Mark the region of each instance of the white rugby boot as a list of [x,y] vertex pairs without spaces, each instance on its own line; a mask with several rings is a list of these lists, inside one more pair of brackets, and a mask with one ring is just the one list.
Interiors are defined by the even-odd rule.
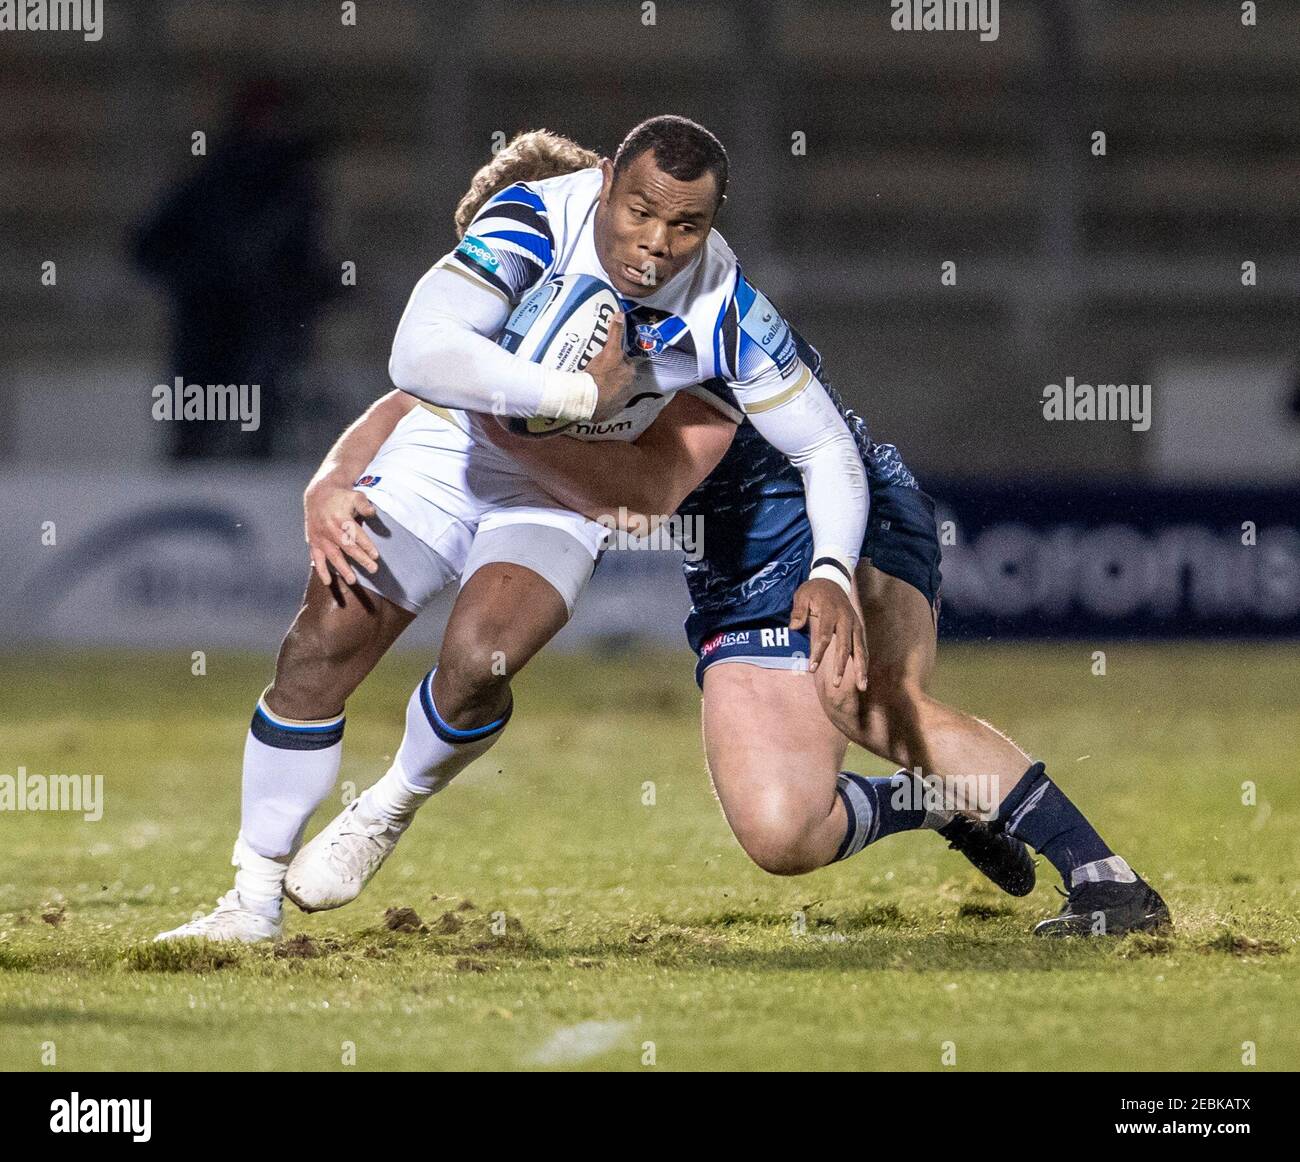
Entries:
[[284,894],[303,911],[312,912],[337,908],[353,901],[379,869],[409,825],[409,819],[398,823],[372,816],[362,810],[363,796],[354,800],[302,849],[291,862],[285,881]]
[[154,937],[154,942],[193,939],[221,942],[253,943],[279,940],[283,930],[283,919],[277,915],[273,916],[243,906],[237,889],[233,889],[220,898],[214,911],[171,930],[160,933]]

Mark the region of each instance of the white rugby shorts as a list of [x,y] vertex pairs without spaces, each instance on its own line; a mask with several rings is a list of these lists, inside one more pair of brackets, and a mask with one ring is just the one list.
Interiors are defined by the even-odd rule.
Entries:
[[360,582],[415,614],[454,577],[463,583],[486,563],[513,562],[538,572],[561,594],[570,613],[593,571],[609,531],[604,526],[557,504],[509,456],[463,427],[462,416],[421,405],[412,409],[399,423],[355,485],[380,509],[380,518],[366,525],[382,557],[380,572],[372,577],[358,570]]

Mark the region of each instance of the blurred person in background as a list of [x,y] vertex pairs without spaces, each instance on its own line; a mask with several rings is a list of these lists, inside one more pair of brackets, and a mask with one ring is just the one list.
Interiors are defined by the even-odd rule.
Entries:
[[171,299],[172,335],[168,382],[179,376],[188,384],[260,384],[261,421],[254,430],[242,431],[237,419],[220,422],[178,420],[171,425],[170,457],[177,460],[214,457],[269,458],[274,432],[292,431],[303,410],[296,384],[310,353],[314,327],[325,303],[342,288],[323,252],[318,165],[329,143],[324,135],[300,129],[297,100],[279,83],[262,79],[246,86],[235,98],[229,128],[189,177],[167,192],[136,231],[132,246],[135,262]]

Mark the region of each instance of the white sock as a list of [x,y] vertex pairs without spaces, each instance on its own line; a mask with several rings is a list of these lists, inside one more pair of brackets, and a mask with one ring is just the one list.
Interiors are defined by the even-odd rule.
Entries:
[[321,721],[300,721],[279,717],[267,708],[264,697],[258,702],[246,742],[244,754],[240,832],[246,846],[255,854],[274,860],[292,856],[301,845],[303,833],[312,814],[330,793],[337,777],[341,760],[344,715]]
[[388,772],[364,793],[359,810],[394,823],[408,822],[418,808],[497,741],[511,714],[511,709],[495,721],[470,730],[458,731],[444,722],[433,704],[432,688],[434,671],[430,671],[417,687],[408,702],[405,732],[397,754]]
[[237,868],[235,883],[242,904],[252,910],[277,918],[281,914],[283,885],[290,858],[273,859],[260,855],[249,846],[242,835],[237,838],[231,863]]
[[431,797],[432,791],[412,787],[406,779],[400,766],[395,762],[387,772],[374,784],[364,792],[358,809],[373,819],[384,819],[392,825],[398,826],[407,824],[421,805]]
[[1121,856],[1112,856],[1107,858],[1082,865],[1073,869],[1071,876],[1071,887],[1086,882],[1095,882],[1108,881],[1124,883],[1134,883],[1138,878]]

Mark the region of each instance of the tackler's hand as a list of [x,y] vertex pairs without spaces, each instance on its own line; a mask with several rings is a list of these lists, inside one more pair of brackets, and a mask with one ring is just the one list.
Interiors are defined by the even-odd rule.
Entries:
[[813,578],[803,583],[795,594],[789,627],[796,630],[806,627],[811,641],[809,672],[816,672],[830,647],[834,646],[830,659],[833,686],[839,688],[851,661],[857,689],[865,691],[867,684],[867,652],[861,617],[854,601],[835,581],[825,578]]
[[349,585],[355,585],[357,578],[348,558],[371,574],[377,572],[379,555],[361,521],[376,515],[375,507],[363,492],[322,479],[309,485],[304,495],[305,538],[309,547],[312,567],[325,586],[331,585],[330,566]]

